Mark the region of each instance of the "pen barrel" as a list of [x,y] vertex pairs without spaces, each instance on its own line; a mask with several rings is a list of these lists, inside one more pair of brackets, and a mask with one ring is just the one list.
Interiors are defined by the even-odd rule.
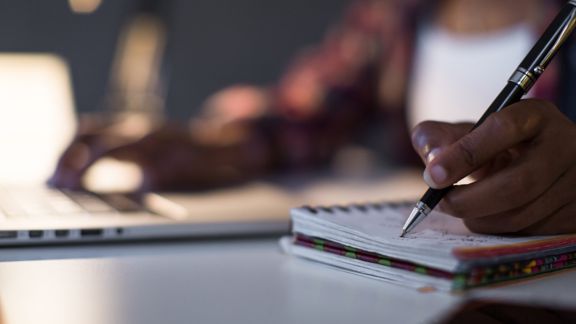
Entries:
[[423,196],[421,200],[429,209],[434,209],[434,208],[442,199],[454,186],[450,186],[442,189],[437,189],[429,188]]
[[521,100],[525,92],[524,88],[517,84],[509,81],[506,85],[494,100],[478,121],[473,127],[472,129],[476,129],[480,125],[492,114],[499,111],[508,106],[512,104]]
[[477,128],[491,114],[497,112],[506,107],[520,100],[523,95],[527,93],[543,72],[560,48],[575,27],[576,13],[576,1],[569,1],[561,10],[554,19],[514,72],[507,84],[490,106],[474,126],[473,129]]
[[[534,83],[551,61],[574,28],[574,23],[576,12],[576,1],[568,1],[547,28],[528,54],[520,64],[518,69],[523,69],[527,76],[531,78],[531,84]],[[526,92],[530,89],[525,89]]]

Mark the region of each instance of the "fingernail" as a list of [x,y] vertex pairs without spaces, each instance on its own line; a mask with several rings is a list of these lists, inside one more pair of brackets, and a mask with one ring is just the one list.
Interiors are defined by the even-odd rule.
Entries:
[[424,172],[423,176],[424,180],[430,187],[435,188],[441,188],[439,184],[444,183],[447,179],[447,173],[446,169],[439,165],[435,165],[435,166],[426,169]]
[[431,150],[430,150],[426,156],[426,161],[427,165],[429,163],[438,156],[441,151],[441,149],[439,148],[435,148]]
[[429,142],[426,136],[423,136],[420,132],[416,130],[412,135],[412,142],[416,150],[423,153],[424,156],[430,149]]

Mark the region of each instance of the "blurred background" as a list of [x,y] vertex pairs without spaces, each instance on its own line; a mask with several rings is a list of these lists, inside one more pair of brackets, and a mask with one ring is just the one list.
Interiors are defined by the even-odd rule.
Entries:
[[[200,112],[202,102],[215,92],[233,84],[269,85],[276,81],[296,52],[320,41],[327,28],[342,16],[348,0],[282,1],[258,0],[46,0],[0,0],[0,146],[3,158],[0,174],[0,183],[44,183],[52,173],[60,155],[70,142],[78,126],[76,118],[95,113],[141,112],[148,121],[165,118],[186,122]],[[139,170],[120,168],[118,172],[128,188],[133,188],[139,180]],[[110,179],[115,176],[100,177],[97,171],[91,178]],[[135,123],[145,132],[151,128]]]
[[[269,84],[276,80],[294,53],[307,45],[319,42],[327,27],[341,16],[347,0],[301,0],[281,1],[259,0],[52,0],[2,0],[0,4],[0,52],[48,52],[60,55],[69,65],[74,89],[74,105],[78,112],[92,112],[100,109],[118,87],[130,87],[125,83],[119,86],[117,80],[142,76],[142,70],[126,75],[129,63],[120,66],[123,59],[149,62],[148,66],[140,64],[139,69],[150,69],[159,72],[160,82],[152,92],[162,91],[166,115],[176,118],[189,118],[197,112],[202,101],[217,90],[235,83]],[[146,59],[152,55],[156,55],[152,63]]]
[[[210,188],[236,183],[282,171],[334,171],[340,174],[365,175],[380,170],[421,165],[410,144],[409,129],[422,120],[465,121],[477,120],[541,30],[556,11],[557,2],[541,0],[524,0],[521,11],[514,0],[380,1],[328,0],[305,1],[235,0],[5,0],[0,2],[0,153],[3,157],[0,172],[0,183],[33,179],[60,188],[85,189],[84,179],[135,179],[127,188],[168,189]],[[530,95],[559,102],[563,107],[574,107],[570,76],[575,65],[567,53],[551,66]],[[95,171],[104,163],[121,161],[133,169],[118,169],[117,175]],[[478,70],[475,79],[467,76],[470,67]]]

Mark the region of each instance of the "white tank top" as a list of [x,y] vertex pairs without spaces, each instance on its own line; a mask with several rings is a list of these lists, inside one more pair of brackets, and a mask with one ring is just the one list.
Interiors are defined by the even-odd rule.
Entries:
[[432,27],[422,30],[418,37],[415,57],[412,84],[409,90],[408,114],[411,127],[424,120],[436,120],[449,122],[476,121],[501,90],[514,70],[533,45],[535,38],[530,28],[526,25],[518,25],[500,32],[476,36],[461,36],[450,33],[440,27]]

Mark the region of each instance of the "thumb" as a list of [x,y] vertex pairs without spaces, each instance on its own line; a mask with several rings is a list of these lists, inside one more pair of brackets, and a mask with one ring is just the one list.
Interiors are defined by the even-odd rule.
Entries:
[[449,123],[434,121],[426,121],[417,125],[412,132],[412,145],[424,163],[427,164],[431,161],[447,147],[468,133],[474,124],[468,123]]

